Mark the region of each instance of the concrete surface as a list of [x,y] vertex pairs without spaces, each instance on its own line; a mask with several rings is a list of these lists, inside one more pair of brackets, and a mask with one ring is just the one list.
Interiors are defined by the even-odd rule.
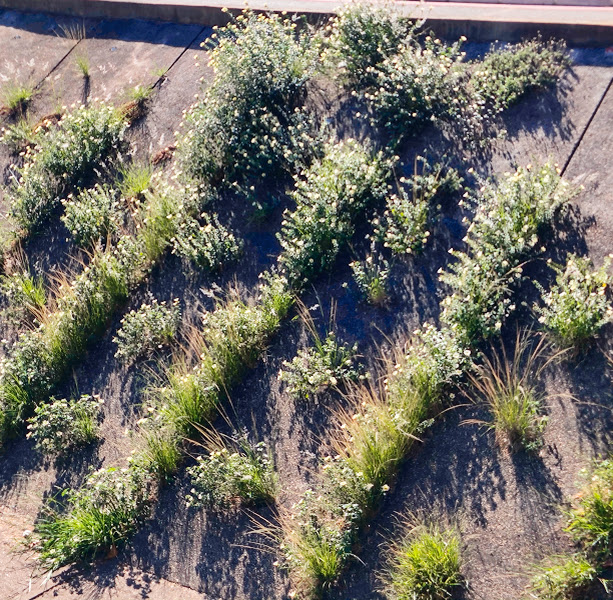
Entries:
[[[394,4],[397,10],[409,16],[428,19],[430,27],[439,35],[457,37],[463,34],[473,40],[490,41],[501,39],[512,41],[541,32],[546,35],[563,37],[573,44],[584,45],[613,44],[613,9],[606,6],[554,6],[480,3],[476,5],[464,2],[419,2],[398,0]],[[135,18],[207,25],[220,25],[227,22],[227,15],[220,11],[222,7],[239,10],[246,4],[240,0],[84,0],[50,0],[43,5],[45,11],[74,16],[122,19]],[[334,14],[341,2],[337,0],[254,0],[248,3],[253,10],[285,11],[304,14],[316,19]],[[43,6],[40,0],[0,0],[0,7],[30,11],[40,11]]]

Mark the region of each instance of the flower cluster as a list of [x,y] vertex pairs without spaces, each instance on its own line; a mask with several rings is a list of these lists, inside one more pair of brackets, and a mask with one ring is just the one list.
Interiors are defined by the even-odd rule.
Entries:
[[357,5],[346,5],[336,16],[331,18],[324,31],[326,35],[322,58],[323,63],[334,69],[334,74],[351,87],[355,89],[362,89],[374,84],[373,68],[390,56],[394,55],[415,29],[415,25],[410,21],[402,17],[390,7],[378,7],[368,2]]
[[118,149],[123,137],[127,124],[113,107],[103,104],[88,106],[79,106],[74,111],[63,116],[56,127],[50,129],[37,139],[37,146],[26,149],[24,166],[18,169],[9,190],[9,197],[11,204],[10,214],[26,232],[32,231],[41,224],[68,189],[78,185],[89,176],[92,168]]
[[50,398],[48,403],[39,404],[35,409],[35,415],[28,420],[28,427],[27,439],[32,438],[35,442],[37,450],[49,455],[62,454],[75,447],[88,444],[95,440],[97,435],[97,428],[96,423],[103,402],[99,396],[82,395],[78,398],[69,400]]
[[90,248],[100,241],[111,237],[118,232],[124,220],[124,213],[117,190],[108,185],[96,184],[93,188],[80,190],[75,197],[72,193],[62,202],[64,209],[62,220],[78,245],[84,248]]
[[231,448],[224,445],[204,456],[197,457],[197,464],[187,469],[192,487],[186,498],[188,506],[223,506],[237,498],[247,504],[259,504],[269,502],[275,498],[276,477],[272,460],[264,443],[251,444],[245,439],[241,439]]
[[611,256],[607,257],[603,265],[594,271],[591,261],[587,258],[570,255],[565,266],[551,265],[557,271],[556,284],[547,292],[541,286],[542,305],[535,305],[534,310],[539,316],[539,321],[562,347],[581,347],[591,340],[603,325],[613,320],[613,307],[611,303],[610,294],[613,278],[610,274]]
[[292,195],[297,205],[294,211],[285,211],[281,230],[278,236],[282,249],[279,261],[293,287],[300,289],[317,274],[331,267],[340,250],[352,236],[357,218],[383,198],[388,189],[387,180],[392,163],[380,153],[374,153],[353,140],[328,146],[322,159],[315,162],[304,174],[304,178],[296,178],[296,188]]
[[174,299],[171,306],[154,298],[148,303],[143,303],[139,309],[130,311],[121,321],[121,326],[113,340],[117,346],[116,357],[126,363],[132,362],[138,358],[150,355],[167,345],[173,340],[179,325],[181,317],[181,312],[178,299]]
[[387,131],[394,143],[398,143],[407,136],[415,134],[427,123],[442,118],[452,119],[459,113],[460,103],[457,97],[465,72],[461,41],[449,46],[438,40],[427,36],[423,46],[415,39],[401,46],[398,53],[388,57],[375,67],[370,67],[374,82],[373,86],[363,93],[364,99],[373,110],[375,123]]
[[360,376],[360,371],[355,362],[355,357],[357,350],[357,344],[350,346],[339,343],[334,332],[329,332],[323,340],[317,337],[314,346],[299,350],[296,356],[290,361],[284,361],[279,377],[287,384],[289,393],[298,398],[308,398],[315,395],[320,391],[331,386],[341,386],[344,382],[357,381]]
[[189,216],[183,219],[178,226],[176,235],[171,241],[173,245],[172,252],[193,262],[200,267],[211,272],[220,271],[224,266],[237,260],[242,250],[243,245],[241,240],[237,239],[233,233],[219,223],[217,216],[202,213],[203,224]]

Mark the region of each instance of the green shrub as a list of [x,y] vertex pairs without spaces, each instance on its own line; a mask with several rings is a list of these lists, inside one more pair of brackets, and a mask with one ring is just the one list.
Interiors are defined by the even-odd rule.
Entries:
[[0,275],[0,291],[4,294],[8,307],[3,312],[19,322],[30,321],[34,318],[41,315],[46,304],[47,300],[47,295],[42,277],[32,275],[28,269],[16,272],[9,275]]
[[89,476],[85,484],[77,491],[64,491],[65,501],[57,510],[50,502],[43,516],[35,526],[34,535],[36,540],[35,547],[43,567],[51,571],[70,563],[91,560],[107,553],[116,553],[118,547],[128,539],[142,519],[146,516],[149,500],[150,479],[141,469],[131,467],[123,469],[109,468],[97,470]]
[[175,299],[169,307],[166,302],[159,302],[154,298],[148,303],[143,303],[139,309],[130,311],[121,321],[121,326],[113,340],[117,346],[116,357],[125,363],[130,363],[141,357],[150,356],[158,350],[171,343],[175,336],[181,319],[181,312],[178,299]]
[[59,202],[62,195],[88,178],[93,168],[117,149],[122,140],[126,125],[115,109],[103,104],[86,107],[81,107],[62,117],[56,128],[52,128],[38,138],[36,147],[26,151],[25,163],[13,180],[8,192],[8,197],[11,203],[11,214],[22,228],[28,233],[35,230],[50,213]]
[[203,224],[191,217],[184,218],[178,227],[175,237],[171,240],[173,244],[173,253],[186,258],[205,270],[213,272],[220,271],[226,265],[236,261],[243,248],[242,241],[236,238],[233,233],[219,223],[217,215],[210,215],[202,212],[201,217]]
[[257,15],[247,9],[228,25],[216,31],[210,56],[210,65],[215,73],[214,81],[186,117],[187,130],[179,144],[179,161],[186,175],[199,181],[214,182],[222,181],[229,185],[237,185],[249,194],[246,184],[253,179],[267,179],[273,172],[278,179],[280,169],[294,170],[312,155],[314,149],[309,118],[301,107],[308,82],[316,64],[316,53],[306,32],[296,32],[297,24],[290,19],[276,14]]
[[61,218],[78,246],[85,248],[90,248],[99,242],[113,236],[119,231],[125,219],[124,212],[120,202],[118,193],[112,186],[96,184],[93,188],[80,190],[76,196],[69,194],[66,200],[61,200],[64,207],[64,214]]
[[613,278],[609,273],[612,257],[608,257],[599,269],[594,270],[590,259],[569,255],[565,266],[552,265],[557,274],[556,283],[548,292],[537,284],[541,292],[541,305],[535,305],[534,310],[539,315],[539,321],[543,327],[562,348],[574,347],[579,349],[587,344],[605,324],[613,320],[613,310],[610,299],[610,289],[613,283]]
[[452,293],[442,301],[442,321],[464,335],[469,345],[475,340],[484,340],[499,332],[503,321],[516,307],[510,296],[510,291],[521,278],[523,260],[539,248],[539,236],[545,226],[551,222],[558,209],[573,196],[568,183],[561,179],[554,165],[547,164],[534,169],[520,168],[513,174],[508,174],[496,183],[483,181],[478,197],[476,214],[464,240],[467,246],[467,251],[449,250],[456,259],[439,278],[451,288]]
[[264,443],[251,444],[246,438],[242,437],[229,444],[219,439],[215,449],[211,449],[205,456],[198,456],[196,465],[187,469],[192,487],[186,498],[188,506],[223,506],[238,498],[245,504],[261,504],[274,501],[276,489],[276,477],[272,460]]
[[529,91],[543,88],[555,84],[563,72],[570,64],[565,42],[558,40],[543,41],[539,36],[537,38],[498,49],[492,48],[482,61],[474,65],[469,84],[477,97],[493,108],[495,112],[501,112],[515,103]]
[[401,17],[391,6],[379,7],[367,2],[344,6],[336,16],[332,17],[326,31],[327,35],[322,56],[323,62],[333,69],[336,76],[343,80],[345,84],[355,89],[362,89],[374,83],[373,69],[387,58],[396,53],[412,34],[415,28],[411,21]]
[[415,254],[422,250],[430,234],[429,229],[436,214],[440,209],[440,201],[448,194],[460,189],[462,180],[455,169],[444,170],[442,164],[429,165],[425,159],[418,158],[422,171],[418,172],[418,163],[416,162],[415,174],[409,179],[401,178],[399,193],[387,197],[386,209],[381,219],[377,219],[374,224],[375,238],[396,254]]
[[390,137],[392,145],[397,144],[408,136],[416,134],[428,123],[443,117],[451,120],[460,114],[461,105],[457,97],[466,67],[462,64],[463,54],[460,50],[461,41],[449,46],[440,41],[427,36],[423,46],[414,38],[399,48],[398,53],[388,57],[373,70],[374,85],[362,95],[372,110],[375,123],[384,129]]
[[392,547],[385,579],[387,586],[387,597],[393,600],[444,600],[453,597],[454,593],[464,582],[460,571],[461,565],[460,539],[457,531],[453,529],[442,529],[435,525],[413,525],[400,542]]
[[613,551],[613,459],[605,459],[596,464],[591,474],[591,479],[580,496],[574,508],[571,510],[567,529],[589,554],[604,562],[608,559]]
[[388,296],[388,280],[390,269],[390,263],[380,254],[372,251],[363,261],[354,261],[349,265],[353,273],[353,278],[361,295],[368,303],[380,306],[386,303]]
[[388,188],[386,183],[392,163],[383,157],[383,153],[376,153],[352,141],[327,146],[323,158],[317,161],[304,173],[304,177],[296,178],[296,188],[292,196],[296,203],[295,210],[285,212],[281,230],[278,236],[282,249],[279,261],[292,287],[299,289],[312,280],[315,275],[331,268],[340,250],[351,238],[357,221],[367,209],[382,199]]
[[355,357],[357,350],[357,343],[350,347],[339,342],[335,333],[331,331],[322,339],[314,328],[310,330],[314,345],[307,348],[298,350],[297,355],[290,361],[283,361],[283,368],[280,373],[280,379],[287,384],[289,393],[294,397],[306,399],[329,387],[340,386],[344,383],[358,381],[361,372],[355,362]]
[[28,431],[27,438],[31,438],[35,441],[37,449],[48,455],[63,454],[76,447],[86,445],[94,441],[97,436],[97,421],[102,402],[99,398],[87,395],[83,395],[78,398],[70,400],[50,398],[48,402],[39,404],[34,410],[34,416],[28,420]]
[[532,580],[532,596],[541,600],[579,600],[587,598],[586,594],[597,579],[597,571],[583,556],[578,555],[555,557],[553,564],[540,568],[538,573]]

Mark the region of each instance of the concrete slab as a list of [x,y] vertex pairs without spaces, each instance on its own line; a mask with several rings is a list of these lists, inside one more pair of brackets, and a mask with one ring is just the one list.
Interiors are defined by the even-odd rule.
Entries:
[[175,143],[175,133],[178,129],[183,117],[183,113],[195,102],[195,96],[200,92],[204,82],[212,78],[212,69],[208,68],[208,53],[199,46],[213,31],[209,28],[205,28],[200,33],[189,48],[166,73],[150,100],[145,118],[135,126],[129,137],[138,156],[150,158],[159,150]]
[[[159,72],[169,68],[203,28],[197,25],[179,25],[135,21],[102,22],[95,25],[89,33],[89,37],[80,41],[71,54],[41,86],[41,92],[33,104],[32,113],[39,118],[54,111],[57,104],[69,106],[76,102],[86,102],[94,98],[120,103],[127,100],[127,92],[136,85],[151,86],[159,79]],[[85,57],[90,66],[90,76],[88,81],[79,70],[76,63],[76,56]]]
[[557,89],[549,92],[534,95],[531,101],[523,101],[503,115],[503,120],[508,133],[505,139],[496,142],[494,154],[489,162],[488,167],[492,172],[502,172],[512,169],[515,165],[533,162],[553,161],[564,167],[584,132],[592,115],[602,98],[613,76],[611,68],[581,66],[574,66]]
[[575,202],[580,208],[582,215],[591,217],[595,220],[586,233],[586,242],[591,256],[598,264],[606,256],[613,252],[613,248],[610,241],[613,235],[613,171],[611,167],[611,152],[613,148],[613,86],[609,85],[608,91],[571,160],[567,169],[566,175],[570,180],[584,188]]
[[2,11],[0,15],[0,48],[2,48],[2,60],[0,64],[0,91],[5,84],[13,83],[28,84],[32,86],[38,86],[41,82],[67,55],[75,45],[76,41],[60,36],[62,22],[45,15],[25,15],[9,11]]
[[[607,7],[543,6],[481,3],[477,5],[464,2],[421,2],[397,0],[394,4],[398,10],[412,17],[427,18],[431,27],[441,35],[456,37],[465,33],[470,39],[489,41],[497,39],[515,40],[527,35],[533,35],[539,30],[545,34],[561,36],[576,44],[601,45],[613,42],[613,9]],[[240,10],[245,6],[241,0],[87,0],[49,0],[46,9],[51,12],[69,14],[74,16],[112,18],[140,18],[207,25],[219,25],[227,22],[227,16],[219,10],[223,7]],[[254,10],[285,11],[306,14],[316,18],[334,14],[340,3],[336,0],[254,0],[248,4]],[[0,0],[0,7],[31,11],[40,11],[40,0]]]

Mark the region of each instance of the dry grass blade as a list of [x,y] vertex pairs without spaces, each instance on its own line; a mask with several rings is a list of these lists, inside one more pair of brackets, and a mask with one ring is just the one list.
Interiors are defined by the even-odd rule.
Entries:
[[530,330],[524,331],[518,329],[511,356],[503,345],[500,349],[492,348],[490,355],[485,357],[482,364],[476,367],[475,372],[469,375],[469,383],[473,391],[473,402],[487,406],[492,420],[469,419],[463,422],[467,424],[478,424],[494,430],[497,442],[501,447],[512,451],[521,448],[532,450],[537,449],[542,444],[542,435],[547,419],[543,413],[548,396],[547,392],[542,391],[539,383],[544,372],[550,365],[558,361],[566,351],[552,352],[552,344],[543,336],[534,336]]

